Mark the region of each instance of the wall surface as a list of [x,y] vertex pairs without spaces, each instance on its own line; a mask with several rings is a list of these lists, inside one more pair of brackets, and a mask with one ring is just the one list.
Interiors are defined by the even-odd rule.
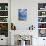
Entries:
[[[37,19],[38,11],[37,13],[38,7],[38,3],[43,2],[45,2],[46,0],[45,1],[43,0],[44,1],[40,0],[39,1],[37,0],[18,0],[20,1],[16,0],[11,0],[11,22],[14,23],[15,27],[16,25],[17,30],[28,30],[29,28],[29,26],[34,25],[37,29],[37,21],[38,23]],[[18,9],[27,9],[27,21],[19,21],[18,18]]]
[[[35,29],[36,30],[38,26],[38,17],[37,19],[38,15],[38,3],[45,3],[46,1],[46,0],[18,0],[20,1],[16,0],[11,0],[11,22],[14,23],[15,27],[16,25],[17,30],[28,30],[29,28],[29,26],[34,25]],[[24,9],[22,8],[27,9],[27,21],[19,21],[18,18],[18,9]]]
[[[37,23],[37,2],[32,0],[18,0],[20,1],[16,0],[12,0],[11,3],[11,22],[14,23],[15,27],[16,25],[17,30],[28,30],[29,28],[29,26],[33,25],[31,24],[36,25],[35,23]],[[18,18],[18,9],[27,9],[27,21],[19,21]],[[36,18],[36,19],[35,20],[35,18]]]
[[[14,23],[15,27],[16,25],[17,30],[15,31],[19,30],[23,30],[24,31],[29,29],[29,26],[34,25],[35,27],[34,33],[35,32],[34,34],[33,32],[33,38],[32,40],[33,44],[32,42],[33,46],[44,46],[43,38],[39,38],[38,35],[38,29],[37,31],[38,25],[38,17],[37,19],[38,15],[38,3],[46,3],[46,0],[11,0],[11,22]],[[19,21],[18,18],[18,9],[22,9],[25,8],[27,9],[27,21]]]

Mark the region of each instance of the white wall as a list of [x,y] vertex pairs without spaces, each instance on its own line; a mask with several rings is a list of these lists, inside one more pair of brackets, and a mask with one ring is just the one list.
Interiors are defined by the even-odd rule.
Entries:
[[[11,0],[11,22],[14,23],[15,27],[16,25],[17,30],[25,30],[29,29],[29,26],[34,25],[36,30],[37,28],[37,23],[38,23],[37,19],[38,11],[37,12],[38,8],[38,3],[41,3],[39,2],[44,3],[46,2],[46,0]],[[18,9],[22,9],[20,8],[26,8],[27,10],[27,21],[19,21],[18,18]]]
[[[33,23],[38,23],[36,22],[37,20],[37,2],[32,0],[18,0],[20,1],[16,0],[12,0],[11,3],[11,21],[12,19],[11,23],[12,22],[16,25],[17,31],[18,29],[21,30],[25,30],[29,28],[29,26],[33,25],[32,24],[36,25]],[[21,8],[26,8],[27,10],[27,21],[19,21],[18,18],[18,9],[23,9]]]
[[[34,30],[35,34],[33,33],[34,34],[33,37],[34,35],[33,42],[33,46],[41,46],[40,43],[44,44],[43,43],[43,39],[41,38],[36,37],[34,36],[38,36],[38,29],[37,31],[38,23],[37,25],[38,21],[37,19],[39,18],[37,18],[38,14],[38,3],[46,3],[46,0],[11,0],[11,22],[14,23],[15,27],[16,25],[17,30],[27,30],[29,27],[30,26],[33,24],[35,27],[35,32]],[[27,8],[28,12],[27,10],[27,17],[28,15],[27,21],[19,21],[18,18],[18,9],[22,9],[20,8]],[[41,39],[42,39],[42,40],[41,41]],[[39,43],[39,44],[38,45],[38,43]]]

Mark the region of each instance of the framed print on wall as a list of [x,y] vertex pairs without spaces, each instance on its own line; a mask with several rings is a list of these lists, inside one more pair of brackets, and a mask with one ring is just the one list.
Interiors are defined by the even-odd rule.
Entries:
[[40,37],[46,37],[46,29],[39,29],[39,34],[38,32],[39,36]]
[[27,19],[27,9],[18,9],[18,20],[22,21],[26,21]]

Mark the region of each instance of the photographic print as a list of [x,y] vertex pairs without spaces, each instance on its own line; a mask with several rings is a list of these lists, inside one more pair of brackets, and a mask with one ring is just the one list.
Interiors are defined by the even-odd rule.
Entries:
[[27,9],[18,9],[18,19],[22,21],[26,21],[27,19]]
[[46,23],[38,23],[38,28],[46,28]]
[[38,22],[46,22],[46,17],[38,17]]
[[8,17],[0,17],[0,22],[8,22]]
[[39,29],[39,37],[46,37],[46,29]]
[[8,23],[0,23],[0,35],[5,35],[5,37],[8,37]]

